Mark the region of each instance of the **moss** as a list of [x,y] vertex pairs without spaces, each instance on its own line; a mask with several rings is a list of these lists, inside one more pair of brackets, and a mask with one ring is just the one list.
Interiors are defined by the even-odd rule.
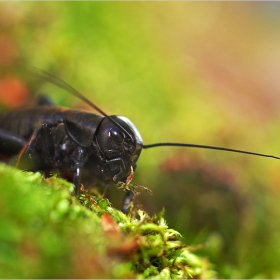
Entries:
[[112,207],[109,201],[98,194],[81,193],[79,199],[71,195],[73,185],[59,178],[53,177],[45,180],[40,173],[25,172],[0,164],[0,180],[1,188],[0,205],[1,209],[0,222],[0,278],[137,278],[141,279],[152,278],[210,278],[215,276],[208,262],[192,253],[187,246],[182,243],[181,236],[178,232],[168,227],[163,217],[163,211],[153,217],[140,210],[135,211],[127,215]]

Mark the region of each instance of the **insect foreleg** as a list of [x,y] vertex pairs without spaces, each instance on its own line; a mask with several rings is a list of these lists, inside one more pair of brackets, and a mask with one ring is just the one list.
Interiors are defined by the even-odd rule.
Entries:
[[80,189],[80,185],[82,169],[84,165],[88,158],[87,154],[85,153],[85,149],[79,146],[77,148],[77,156],[76,154],[75,158],[72,158],[73,164],[72,163],[71,169],[74,173],[74,178],[73,182],[75,187],[74,192],[74,193],[77,197],[79,194]]
[[132,201],[133,196],[133,192],[130,190],[126,190],[122,206],[122,209],[123,213],[127,214],[131,203]]

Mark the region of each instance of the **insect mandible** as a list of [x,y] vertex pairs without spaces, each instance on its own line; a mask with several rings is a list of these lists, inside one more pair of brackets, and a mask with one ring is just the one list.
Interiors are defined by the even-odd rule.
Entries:
[[[183,143],[166,142],[150,144],[143,144],[139,131],[130,120],[123,116],[108,115],[88,99],[75,89],[60,79],[42,70],[36,69],[35,74],[40,77],[66,90],[73,95],[79,98],[102,115],[80,110],[74,110],[52,106],[42,99],[36,107],[24,107],[0,114],[0,154],[17,155],[18,164],[23,158],[26,162],[22,169],[34,170],[65,169],[73,175],[74,190],[75,196],[79,195],[82,171],[86,169],[94,176],[104,181],[120,182],[129,183],[133,176],[137,161],[143,148],[144,149],[167,146],[212,149],[280,159],[280,157],[264,154],[235,149],[203,145]],[[131,191],[126,191],[122,212],[127,212],[129,202],[131,198]]]

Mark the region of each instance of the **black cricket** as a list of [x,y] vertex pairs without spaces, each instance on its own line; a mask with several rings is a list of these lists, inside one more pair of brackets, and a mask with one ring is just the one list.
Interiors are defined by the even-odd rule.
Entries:
[[[36,69],[35,74],[40,77],[66,90],[73,95],[81,99],[101,114],[99,115],[84,111],[55,107],[45,99],[41,99],[35,107],[24,107],[0,114],[0,155],[16,155],[12,161],[22,169],[35,170],[65,169],[73,175],[74,190],[75,196],[79,195],[82,170],[88,170],[93,176],[105,181],[121,182],[129,184],[133,176],[137,161],[142,149],[152,148],[162,146],[176,146],[220,150],[278,159],[280,158],[275,156],[227,148],[203,145],[167,142],[144,145],[139,132],[130,120],[121,116],[109,116],[84,96],[68,84],[56,77],[42,70]],[[122,212],[127,212],[132,195],[131,191],[126,191]]]

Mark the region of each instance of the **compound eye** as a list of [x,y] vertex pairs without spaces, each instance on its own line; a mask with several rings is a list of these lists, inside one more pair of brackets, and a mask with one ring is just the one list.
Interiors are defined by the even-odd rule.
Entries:
[[122,133],[117,131],[113,129],[111,129],[110,132],[110,137],[109,135],[110,139],[112,139],[115,143],[119,143],[119,144],[123,143],[124,139],[123,135]]

